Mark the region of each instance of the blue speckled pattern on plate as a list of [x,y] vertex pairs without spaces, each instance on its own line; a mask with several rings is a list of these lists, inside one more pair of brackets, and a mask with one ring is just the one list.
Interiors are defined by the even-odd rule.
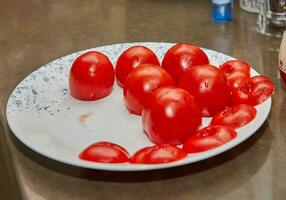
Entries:
[[[106,98],[93,102],[82,102],[74,99],[69,95],[68,84],[68,76],[71,65],[75,58],[84,52],[92,50],[96,50],[101,52],[108,56],[114,65],[118,56],[126,49],[131,46],[138,45],[143,45],[152,49],[161,61],[166,51],[173,45],[169,43],[129,43],[104,46],[78,52],[62,57],[43,66],[25,78],[15,89],[8,100],[6,112],[9,125],[16,137],[29,147],[34,150],[52,159],[69,164],[84,167],[97,169],[125,171],[134,170],[147,170],[170,167],[191,163],[200,160],[213,156],[233,147],[246,139],[254,133],[262,124],[265,120],[269,112],[271,105],[271,98],[262,104],[257,106],[258,114],[255,120],[245,127],[238,130],[238,134],[242,131],[246,132],[233,141],[219,148],[203,153],[188,156],[188,158],[174,163],[155,165],[138,165],[120,164],[112,165],[86,162],[78,159],[78,153],[84,148],[95,141],[106,140],[120,144],[128,149],[132,153],[144,146],[152,144],[142,132],[141,127],[140,117],[128,114],[123,104],[121,88],[116,85],[112,94]],[[203,49],[209,57],[211,63],[217,66],[233,58],[224,54],[207,49]],[[206,118],[202,121],[205,126],[210,120]],[[258,74],[253,70],[251,70],[252,75]]]

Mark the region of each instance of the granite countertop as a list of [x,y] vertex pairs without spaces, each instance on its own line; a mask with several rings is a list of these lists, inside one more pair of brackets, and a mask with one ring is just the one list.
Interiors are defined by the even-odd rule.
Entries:
[[[21,1],[12,0],[6,1],[0,0],[1,4],[0,49],[0,86],[1,118],[3,125],[2,135],[5,140],[4,144],[10,153],[17,181],[23,198],[31,200],[62,199],[162,199],[166,200],[175,199],[285,199],[286,191],[286,134],[286,94],[280,82],[277,71],[277,59],[280,40],[261,35],[255,31],[256,23],[256,15],[244,12],[236,4],[234,8],[235,14],[234,19],[231,23],[223,24],[212,23],[210,19],[210,2],[197,0],[192,1],[150,0],[141,1],[133,0],[115,0],[105,1],[85,0],[37,1],[33,0]],[[247,61],[260,73],[270,77],[276,85],[277,89],[273,97],[272,110],[266,122],[251,138],[233,149],[211,159],[185,166],[165,170],[125,173],[86,170],[65,165],[44,157],[27,148],[13,136],[8,127],[4,113],[7,99],[14,88],[24,77],[41,66],[57,58],[80,50],[107,44],[130,42],[135,41],[182,42],[190,42],[206,48],[213,49]]]

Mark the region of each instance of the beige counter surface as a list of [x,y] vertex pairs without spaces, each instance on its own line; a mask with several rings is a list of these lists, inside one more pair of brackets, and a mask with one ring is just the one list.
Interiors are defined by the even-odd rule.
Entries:
[[[10,151],[17,179],[23,198],[31,200],[65,199],[127,199],[161,199],[165,200],[178,199],[250,199],[254,200],[285,199],[286,191],[286,92],[281,86],[277,71],[277,57],[280,40],[260,35],[255,31],[256,23],[256,15],[244,12],[236,4],[234,20],[230,23],[224,24],[213,24],[210,19],[210,2],[197,0],[192,1],[150,0],[141,1],[133,0],[112,0],[106,1],[84,0],[39,1],[33,0],[19,1],[15,0],[7,1],[0,0],[1,6],[0,19],[1,23],[0,30],[0,90],[1,114],[4,130],[5,145]],[[135,41],[182,42],[188,42],[219,51],[247,61],[259,72],[270,77],[276,85],[277,90],[273,98],[272,110],[266,122],[251,138],[233,149],[213,158],[193,164],[177,168],[147,172],[120,173],[88,170],[67,166],[44,157],[27,148],[15,138],[8,128],[5,116],[5,106],[10,93],[19,82],[30,73],[39,67],[59,57],[84,49],[109,44]]]

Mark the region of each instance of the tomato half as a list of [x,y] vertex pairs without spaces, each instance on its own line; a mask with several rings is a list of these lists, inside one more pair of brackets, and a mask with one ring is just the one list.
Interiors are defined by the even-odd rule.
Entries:
[[247,124],[255,118],[257,112],[255,108],[251,106],[244,104],[238,104],[240,105],[235,105],[231,107],[229,107],[215,115],[212,120],[211,123],[213,125],[227,125],[232,127],[233,128],[239,128],[246,125]]
[[201,112],[200,108],[194,98],[186,91],[182,89],[173,87],[163,87],[152,93],[152,94],[146,103],[142,113],[142,117],[143,129],[151,141],[156,144],[162,144],[166,143],[176,145],[181,144],[191,135],[195,133],[197,129],[200,125],[202,120]]
[[108,58],[103,54],[99,52],[95,51],[90,51],[79,56],[73,63],[70,71],[69,78],[69,84],[70,94],[75,98],[80,100],[89,101],[96,100],[104,97],[108,95],[112,92],[114,81],[114,70],[112,65]]
[[232,102],[234,105],[239,104],[247,104],[253,106],[257,105],[264,102],[269,97],[273,94],[275,90],[275,86],[274,85],[270,80],[270,79],[265,76],[262,76],[258,75],[260,76],[255,76],[248,79],[242,83],[239,87],[232,90]]
[[228,61],[219,67],[220,69],[225,75],[227,79],[228,84],[231,88],[235,88],[239,87],[242,83],[250,77],[250,65],[246,62],[242,60],[231,60],[229,61]]
[[237,134],[234,129],[228,126],[215,125],[211,125],[209,126],[204,128],[198,131],[198,132],[187,139],[183,146],[183,150],[189,153],[194,153],[201,152],[213,149],[222,145],[230,141],[235,138]]
[[106,163],[121,163],[128,162],[129,158],[129,153],[124,148],[119,145],[110,142],[106,142],[104,141],[102,142],[98,142],[93,144],[89,146],[80,153],[79,158],[83,160],[95,162]]
[[202,109],[202,115],[207,117],[212,116],[223,109],[230,104],[231,97],[230,95],[230,91],[227,84],[226,79],[223,73],[219,69],[214,66],[210,65],[202,65],[200,66],[194,66],[189,69],[182,78],[178,86],[188,91],[196,100]]
[[133,46],[124,51],[119,57],[116,64],[115,73],[118,85],[122,87],[123,87],[125,80],[132,70],[142,64],[151,64],[159,66],[160,64],[158,59],[156,55],[149,48],[142,46]]
[[180,43],[182,44],[177,44],[170,48],[166,53],[164,57],[162,62],[162,66],[174,79],[177,83],[178,83],[181,78],[184,74],[187,71],[193,66],[198,65],[202,65],[209,64],[209,60],[207,56],[202,49],[194,45],[185,43]]
[[143,64],[133,70],[127,78],[124,85],[123,91],[124,97],[124,101],[125,105],[130,112],[134,114],[141,115],[144,104],[145,106],[145,101],[149,98],[150,94],[157,89],[164,86],[174,86],[175,84],[173,78],[162,68],[154,65],[148,64]]
[[167,144],[160,144],[162,145],[158,145],[146,147],[139,150],[131,157],[129,162],[131,163],[142,164],[157,164],[173,162],[185,158],[187,155],[183,150],[171,145]]

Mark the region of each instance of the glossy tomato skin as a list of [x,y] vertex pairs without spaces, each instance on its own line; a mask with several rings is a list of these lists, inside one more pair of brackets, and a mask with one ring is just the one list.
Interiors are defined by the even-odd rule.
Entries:
[[162,87],[154,92],[150,97],[147,102],[143,110],[142,115],[142,122],[144,131],[152,142],[156,144],[166,144],[164,143],[175,145],[182,144],[190,135],[194,134],[200,125],[202,120],[201,110],[194,98],[186,91],[182,89],[173,87]]
[[167,144],[160,144],[162,145],[158,145],[146,147],[139,150],[131,157],[129,162],[131,163],[138,164],[159,164],[172,162],[180,160],[186,157],[187,155],[183,150],[171,145]]
[[102,141],[103,142],[98,142],[93,144],[89,146],[80,153],[79,158],[83,160],[95,162],[106,163],[121,163],[128,162],[129,158],[129,153],[122,147],[114,143]]
[[115,73],[117,82],[119,86],[123,87],[125,80],[132,70],[142,64],[152,64],[158,66],[160,65],[159,61],[157,57],[153,52],[153,51],[146,47],[142,46],[133,46],[124,51],[119,57],[116,64]]
[[163,59],[162,63],[162,67],[173,77],[177,84],[181,78],[185,73],[187,71],[193,66],[198,65],[202,65],[209,64],[209,60],[206,54],[198,47],[194,45],[185,43],[179,43],[170,48],[166,53]]
[[219,69],[214,66],[210,65],[202,65],[200,66],[195,66],[189,69],[182,78],[178,86],[188,91],[196,100],[202,109],[202,115],[206,117],[212,116],[223,109],[230,104],[231,97],[230,94],[230,90],[227,84],[226,79],[223,73]]
[[218,113],[214,116],[211,122],[212,125],[227,125],[232,127],[233,128],[239,128],[244,126],[254,119],[256,116],[257,111],[256,110],[254,107],[244,104],[238,104],[240,105],[236,105],[229,107]]
[[168,86],[174,86],[175,83],[172,77],[162,68],[154,65],[148,64],[143,64],[133,70],[127,78],[125,82],[123,90],[124,100],[125,105],[130,112],[134,114],[141,115],[143,107],[147,99],[148,99],[152,92],[161,87]]
[[258,75],[260,76],[255,76],[248,79],[241,84],[240,87],[236,88],[232,90],[232,102],[234,105],[241,104],[247,104],[253,106],[257,105],[264,102],[269,97],[273,94],[275,90],[275,86],[274,85],[270,80],[270,79],[265,76]]
[[69,78],[69,84],[70,94],[75,98],[79,100],[87,101],[91,101],[99,99],[109,95],[112,91],[114,82],[114,70],[112,65],[108,58],[103,54],[99,52],[95,51],[90,51],[79,56],[73,63],[70,71]]
[[230,141],[236,137],[237,137],[237,134],[234,129],[228,126],[214,125],[210,125],[198,131],[198,132],[187,139],[183,146],[183,150],[187,152],[188,153],[196,153],[205,151],[213,149],[222,145]]
[[250,77],[250,65],[246,62],[242,60],[231,60],[229,61],[228,61],[219,67],[220,69],[225,75],[226,76],[228,85],[232,88],[236,88],[238,87],[246,80]]

